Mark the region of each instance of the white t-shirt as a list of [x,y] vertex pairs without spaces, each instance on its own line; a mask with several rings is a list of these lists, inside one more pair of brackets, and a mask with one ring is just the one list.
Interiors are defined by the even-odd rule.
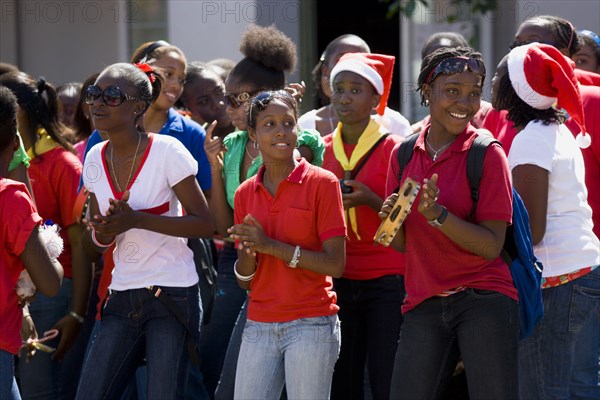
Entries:
[[532,164],[549,171],[548,203],[545,235],[542,240],[533,250],[544,266],[543,277],[559,276],[586,267],[598,265],[600,261],[600,242],[593,232],[592,212],[587,202],[587,192],[584,180],[585,169],[581,152],[572,134],[565,125],[553,123],[546,126],[540,122],[532,121],[514,139],[508,157],[510,168],[525,164]]
[[[387,107],[386,108],[382,117],[378,114],[372,115],[372,118],[386,129],[392,134],[400,136],[404,138],[412,134],[412,130],[410,124],[407,119],[398,112]],[[316,130],[317,113],[318,109],[313,109],[302,115],[298,120],[298,125],[303,129],[311,129]],[[322,133],[322,136],[333,132],[336,127],[334,126],[331,132],[326,133]]]
[[[175,237],[140,229],[131,229],[116,237],[116,247],[113,254],[115,265],[112,275],[111,290],[125,290],[157,285],[172,287],[188,287],[198,283],[198,278],[191,249],[187,245],[187,238]],[[134,174],[129,186],[130,196],[128,203],[132,209],[165,216],[182,216],[182,208],[172,188],[183,179],[197,174],[197,163],[190,153],[177,139],[164,135],[149,134],[150,139],[139,168]],[[96,196],[100,211],[104,215],[109,207],[108,198],[121,198],[111,181],[107,163],[108,151],[103,158],[108,141],[95,145],[89,152],[85,161],[83,178],[86,188]]]

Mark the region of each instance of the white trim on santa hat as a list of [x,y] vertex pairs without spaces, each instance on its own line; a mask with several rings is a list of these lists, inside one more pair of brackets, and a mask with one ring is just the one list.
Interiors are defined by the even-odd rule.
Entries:
[[[507,59],[509,78],[514,89],[517,94],[525,103],[534,108],[542,110],[550,108],[557,102],[557,98],[545,96],[537,92],[527,83],[528,81],[525,71],[526,56],[531,44],[515,47],[509,54]],[[530,72],[535,73],[535,71]]]
[[331,72],[330,77],[330,81],[331,89],[334,90],[334,80],[337,74],[346,71],[354,72],[364,78],[371,83],[379,95],[383,94],[384,88],[384,83],[378,71],[362,62],[355,60],[340,60],[335,66]]

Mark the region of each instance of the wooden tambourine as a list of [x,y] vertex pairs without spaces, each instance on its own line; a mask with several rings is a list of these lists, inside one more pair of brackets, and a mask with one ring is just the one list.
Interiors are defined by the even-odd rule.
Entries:
[[375,243],[379,243],[386,247],[390,245],[393,239],[411,210],[411,207],[415,200],[420,188],[420,183],[409,178],[408,177],[398,191],[398,197],[392,209],[392,211],[379,227],[373,239]]

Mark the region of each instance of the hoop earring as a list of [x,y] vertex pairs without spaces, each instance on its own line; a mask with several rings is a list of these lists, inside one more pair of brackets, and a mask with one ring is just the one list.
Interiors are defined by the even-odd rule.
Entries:
[[254,149],[258,149],[258,146],[256,141],[252,141],[252,142]]

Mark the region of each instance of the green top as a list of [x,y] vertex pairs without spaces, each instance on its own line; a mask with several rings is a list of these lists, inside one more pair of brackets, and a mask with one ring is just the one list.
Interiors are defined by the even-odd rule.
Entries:
[[[224,156],[223,178],[225,183],[225,187],[227,200],[233,210],[234,205],[234,196],[235,192],[241,183],[240,176],[240,171],[248,138],[247,131],[235,131],[224,138],[223,142],[227,149]],[[325,146],[323,140],[318,131],[314,130],[301,130],[298,135],[297,146],[306,146],[310,148],[313,154],[312,164],[318,166],[322,165]],[[262,156],[259,154],[248,170],[246,180],[256,175],[263,163]]]
[[29,162],[31,159],[27,154],[25,149],[20,135],[17,130],[17,135],[20,145],[19,149],[15,151],[13,158],[9,164],[8,172],[10,172],[17,168],[20,163],[22,163],[28,168],[30,164]]

